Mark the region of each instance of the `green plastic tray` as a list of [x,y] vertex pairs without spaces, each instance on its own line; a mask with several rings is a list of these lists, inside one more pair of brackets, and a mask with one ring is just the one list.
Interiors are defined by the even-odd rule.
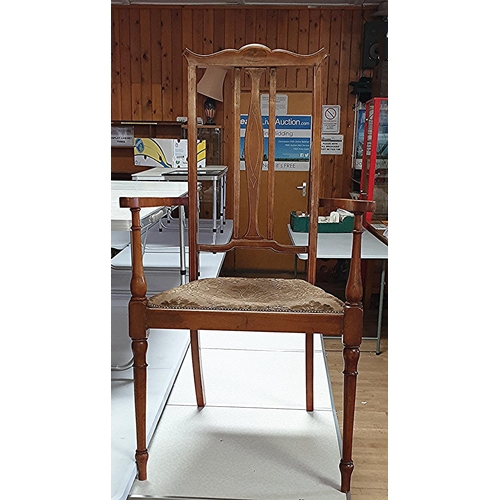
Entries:
[[[345,233],[352,232],[354,225],[354,217],[344,217],[343,222],[335,223],[318,223],[318,233]],[[298,217],[295,211],[290,212],[290,225],[293,231],[298,232],[309,232],[309,216],[305,217]]]

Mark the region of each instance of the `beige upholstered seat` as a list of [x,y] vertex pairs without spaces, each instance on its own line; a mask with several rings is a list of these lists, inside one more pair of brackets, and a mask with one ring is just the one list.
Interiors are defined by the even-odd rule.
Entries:
[[152,308],[173,309],[197,309],[246,311],[328,313],[337,314],[343,314],[343,302],[337,298],[317,287],[303,280],[297,279],[253,278],[209,278],[195,281],[158,294],[150,298],[147,305]]

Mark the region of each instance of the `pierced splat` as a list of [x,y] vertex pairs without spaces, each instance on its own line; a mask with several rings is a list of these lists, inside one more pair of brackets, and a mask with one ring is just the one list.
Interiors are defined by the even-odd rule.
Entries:
[[244,150],[245,158],[245,165],[247,176],[247,191],[249,211],[248,228],[243,238],[254,239],[263,239],[258,228],[258,216],[259,192],[264,150],[264,135],[260,105],[260,79],[265,70],[264,68],[247,68],[246,71],[251,77],[251,92],[245,138]]

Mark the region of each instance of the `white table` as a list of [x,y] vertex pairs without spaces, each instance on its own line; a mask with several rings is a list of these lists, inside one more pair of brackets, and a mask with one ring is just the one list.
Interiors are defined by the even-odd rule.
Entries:
[[[223,232],[223,227],[226,220],[225,216],[226,202],[226,186],[227,166],[217,165],[212,165],[197,169],[197,178],[199,182],[206,181],[211,181],[213,186],[213,206],[212,210],[213,232],[217,232],[217,221],[219,218],[220,224],[220,232]],[[153,180],[154,181],[167,181],[172,182],[188,180],[188,170],[186,167],[174,168],[154,167],[147,170],[132,175],[132,180],[137,181]],[[217,200],[217,187],[219,184],[219,200]],[[219,210],[216,209],[219,205]]]
[[[188,187],[186,182],[152,183],[145,181],[132,182],[130,181],[111,181],[111,231],[129,231],[131,224],[131,212],[129,208],[121,208],[119,205],[119,198],[123,196],[160,197],[177,197],[187,195]],[[150,208],[141,208],[141,223],[154,223],[163,215],[159,215],[166,207],[154,207]]]
[[[126,500],[136,474],[136,468],[134,455],[135,441],[134,432],[135,428],[133,407],[133,378],[130,368],[130,340],[127,334],[131,268],[130,247],[124,249],[111,260],[111,351],[112,357],[111,394],[111,476],[112,500]],[[141,208],[141,225],[148,230],[148,236],[144,244],[144,267],[149,293],[157,293],[182,283],[182,264],[185,260],[187,235],[180,218],[170,221],[171,230],[160,233],[156,230],[158,220],[167,213],[170,207]],[[189,345],[189,332],[182,330],[171,331],[165,336],[161,330],[152,329],[149,333],[149,352],[147,433],[149,443],[155,430]],[[187,182],[111,181],[111,236],[123,234],[124,247],[128,246],[130,239],[131,213],[130,208],[119,208],[119,197],[124,196],[163,197],[177,197],[187,195]],[[225,256],[202,251],[200,258],[200,278],[218,276]],[[211,227],[200,227],[201,241],[228,239],[232,231],[232,222],[228,221],[226,234],[212,233]],[[181,264],[181,275],[179,278],[179,260]]]
[[[362,234],[361,243],[361,259],[379,259],[383,261],[381,277],[379,306],[377,328],[377,339],[376,354],[380,354],[380,343],[384,288],[385,284],[386,266],[388,258],[388,246],[381,241],[368,231],[364,230]],[[328,259],[350,259],[352,252],[352,233],[318,233],[317,258]],[[293,231],[288,223],[288,232],[293,244],[297,246],[306,246],[308,243],[308,233],[298,232]],[[297,257],[302,260],[307,260],[307,253],[303,254],[298,254]]]

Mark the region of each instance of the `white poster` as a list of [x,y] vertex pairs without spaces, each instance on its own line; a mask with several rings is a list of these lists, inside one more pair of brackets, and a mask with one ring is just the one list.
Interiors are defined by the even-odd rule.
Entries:
[[[288,114],[288,94],[276,94],[276,115],[279,116]],[[269,94],[261,94],[260,99],[261,115],[269,116]]]
[[322,132],[327,133],[334,134],[338,134],[340,130],[340,105],[322,105]]
[[111,126],[111,146],[134,146],[134,130],[133,126],[127,127],[115,127]]
[[343,152],[343,141],[344,137],[343,135],[329,134],[322,134],[321,149],[321,155],[341,155]]

